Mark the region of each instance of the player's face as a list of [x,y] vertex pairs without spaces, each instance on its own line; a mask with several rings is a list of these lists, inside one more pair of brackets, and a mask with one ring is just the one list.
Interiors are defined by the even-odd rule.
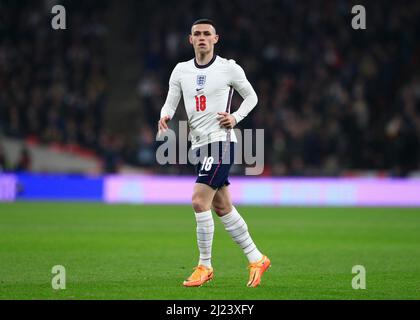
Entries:
[[214,48],[214,45],[218,42],[219,36],[217,35],[213,26],[208,24],[199,24],[192,27],[191,34],[189,38],[190,42],[193,46],[196,53],[205,54],[212,52]]

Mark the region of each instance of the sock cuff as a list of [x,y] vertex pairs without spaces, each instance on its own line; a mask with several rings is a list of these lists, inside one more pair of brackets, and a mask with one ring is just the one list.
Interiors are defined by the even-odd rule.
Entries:
[[221,221],[225,224],[231,222],[234,218],[235,220],[239,217],[241,217],[239,213],[233,205],[232,207],[232,211],[225,215],[221,217],[220,216]]
[[200,213],[195,212],[196,221],[199,222],[203,221],[207,221],[213,218],[211,210],[207,210],[209,211],[200,212]]

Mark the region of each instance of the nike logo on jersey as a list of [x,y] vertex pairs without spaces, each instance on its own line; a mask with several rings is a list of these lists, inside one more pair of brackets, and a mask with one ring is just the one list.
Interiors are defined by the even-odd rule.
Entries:
[[199,173],[199,177],[206,176],[208,176],[208,174],[203,174]]

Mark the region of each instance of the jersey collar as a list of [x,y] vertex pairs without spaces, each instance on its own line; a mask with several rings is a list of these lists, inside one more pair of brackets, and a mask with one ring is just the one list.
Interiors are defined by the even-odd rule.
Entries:
[[197,62],[195,58],[194,59],[194,63],[195,67],[201,69],[209,67],[216,59],[217,55],[215,54],[214,54],[211,60],[206,64],[205,65],[201,65],[197,64]]

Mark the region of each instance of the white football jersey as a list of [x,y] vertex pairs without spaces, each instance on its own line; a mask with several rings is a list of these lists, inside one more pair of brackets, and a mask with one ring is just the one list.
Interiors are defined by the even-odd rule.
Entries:
[[230,113],[230,106],[234,88],[241,95],[244,100],[238,110],[232,114],[238,123],[254,108],[257,103],[257,97],[242,68],[233,60],[228,60],[216,55],[207,65],[198,65],[194,59],[184,62],[178,63],[174,69],[170,77],[168,95],[161,111],[161,117],[168,116],[172,118],[177,108],[182,94],[187,115],[193,149],[213,142],[231,140],[229,141],[237,142],[233,129],[220,128],[217,112],[226,112]]

